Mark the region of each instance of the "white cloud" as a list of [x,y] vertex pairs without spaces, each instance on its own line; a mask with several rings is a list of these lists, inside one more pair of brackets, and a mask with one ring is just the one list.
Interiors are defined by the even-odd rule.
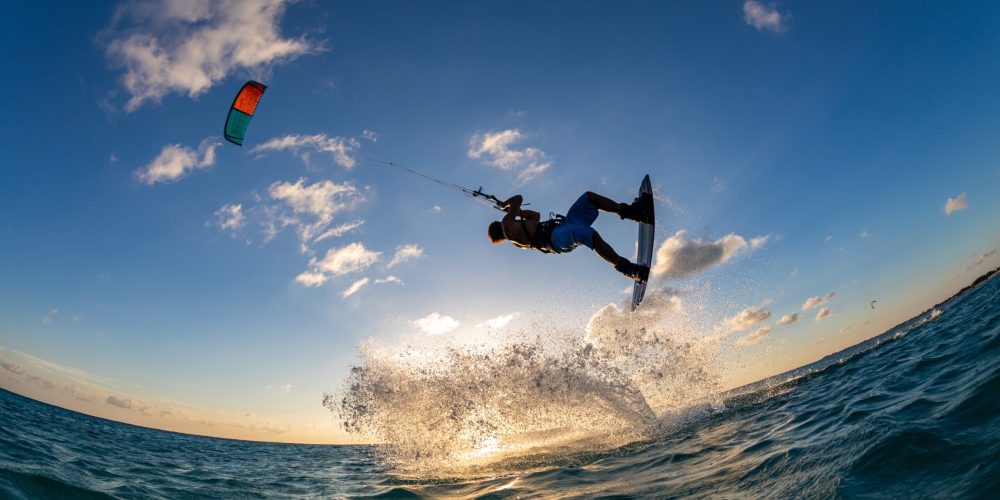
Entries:
[[747,335],[740,338],[736,341],[735,346],[739,348],[759,342],[765,338],[771,333],[772,329],[771,325],[766,325]]
[[825,304],[831,300],[836,294],[835,292],[831,292],[823,296],[816,296],[808,298],[802,305],[802,311],[808,310],[821,305]]
[[709,267],[726,262],[742,251],[748,248],[756,249],[765,244],[768,237],[753,238],[754,244],[750,246],[746,239],[741,236],[732,233],[715,241],[704,241],[697,239],[688,239],[686,230],[681,230],[665,240],[657,250],[655,264],[651,272],[657,276],[662,275],[675,278],[688,276],[699,272]]
[[374,281],[375,284],[379,284],[396,283],[400,285],[404,285],[401,279],[394,275],[389,275],[384,278],[379,278]]
[[413,244],[406,244],[398,247],[393,257],[386,267],[391,268],[406,261],[418,259],[424,256],[423,250],[419,245]]
[[307,287],[313,287],[323,285],[329,278],[324,273],[307,271],[302,273],[295,278],[295,281]]
[[503,315],[488,319],[474,326],[477,328],[496,329],[503,328],[513,320],[519,317],[521,313],[519,312],[515,312],[505,315]]
[[375,263],[382,253],[367,250],[363,244],[355,242],[342,247],[330,249],[322,259],[310,258],[310,269],[296,277],[295,281],[306,286],[319,286],[325,283],[330,278],[361,271]]
[[244,226],[246,222],[246,218],[243,213],[241,204],[226,204],[216,211],[215,214],[219,228],[225,230],[237,231]]
[[426,333],[432,335],[438,335],[450,332],[458,328],[461,324],[456,320],[449,316],[443,316],[436,312],[432,313],[422,318],[412,321],[412,323]]
[[173,182],[183,177],[193,170],[210,168],[215,162],[215,150],[222,144],[213,138],[206,138],[200,144],[197,151],[178,144],[173,144],[163,147],[160,153],[152,162],[136,171],[135,175],[139,181],[147,185],[164,182]]
[[60,314],[60,312],[58,309],[52,308],[46,315],[41,318],[41,322],[44,324],[50,323],[56,316]]
[[833,315],[835,311],[826,307],[822,307],[818,312],[815,318],[816,322],[826,317]]
[[967,199],[966,193],[961,193],[958,197],[954,198],[948,198],[944,206],[944,211],[946,215],[950,215],[954,212],[960,211],[966,209],[968,204]]
[[718,329],[726,333],[744,330],[761,322],[765,321],[771,317],[772,313],[763,307],[751,306],[743,310],[734,316],[725,319]]
[[342,293],[342,297],[346,298],[352,295],[358,291],[363,287],[369,283],[369,277],[365,277],[358,280],[353,283],[346,289]]
[[291,152],[293,156],[300,158],[309,166],[312,152],[316,152],[330,155],[334,162],[343,168],[350,169],[356,165],[356,159],[353,155],[360,146],[359,140],[353,138],[329,137],[324,134],[317,134],[313,135],[291,135],[272,139],[256,146],[250,151],[254,153],[287,150]]
[[761,236],[750,239],[749,243],[752,249],[757,249],[762,248],[770,239],[771,235],[764,235],[766,236]]
[[746,23],[754,27],[759,31],[768,31],[776,33],[786,32],[788,20],[791,14],[778,12],[774,4],[766,5],[756,0],[746,0],[743,5],[744,19]]
[[531,147],[518,148],[514,145],[526,138],[517,128],[500,131],[473,135],[470,140],[468,154],[469,158],[481,159],[487,164],[507,171],[518,169],[517,181],[521,184],[526,183],[539,175],[551,167],[551,161],[547,161],[544,152],[539,149]]
[[306,185],[304,177],[294,183],[284,182],[276,182],[269,187],[269,195],[271,199],[281,202],[285,205],[285,209],[278,208],[266,213],[268,218],[269,238],[286,226],[295,227],[300,240],[300,248],[303,253],[309,252],[310,244],[332,237],[341,235],[361,225],[361,222],[354,222],[328,229],[336,214],[353,209],[358,203],[363,202],[364,198],[354,185],[349,183],[340,184],[325,180]]
[[282,37],[278,26],[285,9],[285,0],[229,0],[206,2],[179,0],[154,0],[128,3],[118,8],[107,32],[106,53],[114,63],[126,69],[121,81],[130,96],[125,108],[132,112],[148,101],[158,102],[169,93],[185,93],[190,97],[195,97],[209,90],[212,86],[238,70],[249,70],[255,73],[265,72],[269,67],[317,49],[303,38],[293,39]]
[[800,319],[798,313],[793,313],[789,314],[782,315],[778,321],[778,325],[791,324],[796,322]]

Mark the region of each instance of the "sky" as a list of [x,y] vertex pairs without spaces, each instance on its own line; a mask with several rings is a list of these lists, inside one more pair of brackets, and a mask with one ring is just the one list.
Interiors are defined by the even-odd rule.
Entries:
[[[352,442],[321,403],[323,394],[340,389],[364,342],[430,342],[585,330],[592,317],[608,304],[623,306],[630,283],[585,247],[559,257],[488,244],[485,227],[500,214],[430,181],[370,160],[387,159],[449,182],[505,196],[522,193],[535,211],[561,213],[586,189],[630,202],[643,175],[651,174],[657,201],[656,255],[650,289],[673,294],[678,313],[690,316],[698,338],[718,346],[724,387],[734,387],[811,362],[876,335],[937,303],[1000,262],[1000,31],[1000,5],[906,2],[439,2],[150,1],[115,3],[28,2],[10,5],[0,22],[4,84],[0,129],[6,158],[0,170],[0,387],[77,411],[144,426],[240,439],[324,443]],[[268,85],[242,148],[222,140],[223,123],[235,93],[250,78]],[[624,256],[634,254],[635,225],[605,213],[594,226]]]

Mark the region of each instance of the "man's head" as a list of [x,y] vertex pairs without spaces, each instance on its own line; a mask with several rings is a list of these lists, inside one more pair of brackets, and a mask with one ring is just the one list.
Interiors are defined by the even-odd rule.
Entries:
[[488,228],[488,234],[492,244],[496,245],[502,243],[506,238],[503,229],[502,223],[499,221],[493,221]]

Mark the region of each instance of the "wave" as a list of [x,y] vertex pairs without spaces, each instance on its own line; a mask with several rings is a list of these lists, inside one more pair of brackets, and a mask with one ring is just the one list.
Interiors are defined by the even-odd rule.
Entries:
[[11,470],[0,469],[0,497],[9,498],[54,498],[105,499],[114,498],[108,494],[84,488],[39,474],[18,472]]

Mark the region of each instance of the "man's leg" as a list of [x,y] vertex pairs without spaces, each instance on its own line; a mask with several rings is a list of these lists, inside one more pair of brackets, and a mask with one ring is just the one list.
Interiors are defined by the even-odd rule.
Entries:
[[599,234],[595,231],[592,238],[595,252],[603,259],[613,266],[617,265],[621,259],[621,258],[609,244],[603,240]]
[[631,279],[642,281],[647,281],[649,273],[649,268],[645,266],[641,266],[632,263],[627,259],[618,255],[611,246],[600,237],[599,233],[594,231],[592,236],[593,248],[600,257],[615,267],[615,269]]
[[650,214],[646,213],[639,198],[630,204],[616,202],[608,198],[593,192],[589,191],[586,194],[590,202],[600,210],[617,214],[623,219],[627,219],[642,222],[648,222],[650,218]]
[[618,214],[620,210],[620,204],[608,198],[593,192],[587,191],[587,195],[590,202],[592,203],[600,210],[613,213]]

